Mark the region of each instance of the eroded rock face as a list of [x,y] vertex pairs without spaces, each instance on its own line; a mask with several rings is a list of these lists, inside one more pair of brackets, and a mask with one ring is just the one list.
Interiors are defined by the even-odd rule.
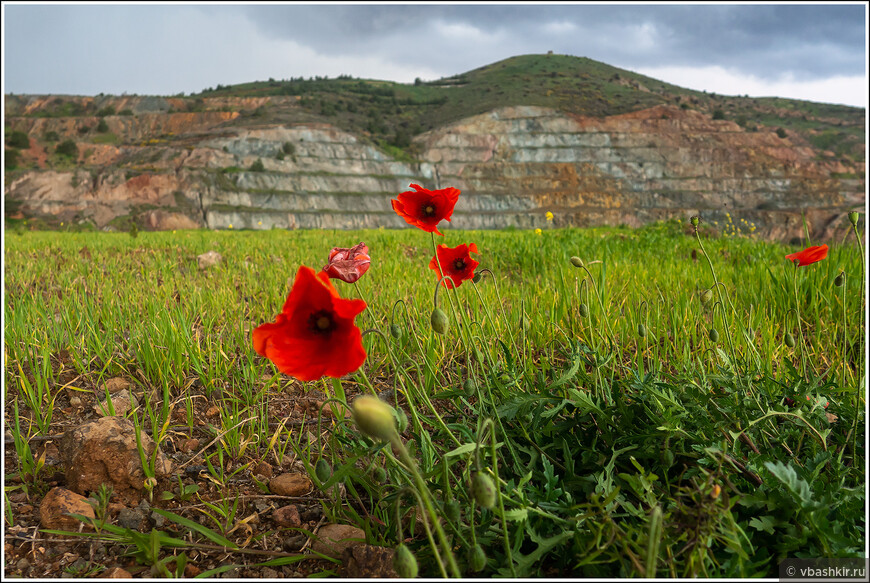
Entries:
[[[409,228],[391,209],[390,199],[414,182],[428,188],[458,187],[463,193],[446,228],[471,229],[621,225],[638,226],[655,221],[698,214],[723,229],[731,218],[737,229],[785,241],[803,232],[801,213],[806,214],[814,241],[838,237],[846,227],[841,215],[864,204],[864,162],[847,165],[814,149],[797,135],[779,136],[770,129],[749,132],[730,121],[712,119],[708,114],[666,105],[604,118],[571,115],[538,106],[507,107],[471,117],[415,137],[420,163],[402,163],[351,134],[324,123],[300,122],[268,126],[239,120],[238,110],[265,106],[293,111],[296,97],[282,97],[205,99],[205,111],[180,113],[189,101],[158,98],[112,98],[115,109],[129,108],[139,115],[102,117],[124,145],[79,143],[79,156],[94,170],[26,172],[6,186],[6,195],[24,215],[48,214],[69,222],[88,220],[101,228],[117,217],[134,216],[145,229],[167,230],[203,227],[217,229],[324,228]],[[37,137],[50,130],[77,140],[83,125],[95,124],[98,118],[11,118],[11,127]],[[47,107],[44,99],[7,100],[7,111],[19,116]],[[265,171],[249,170],[259,160]],[[545,218],[548,211],[555,215],[551,224]]]
[[[74,492],[85,495],[97,490],[103,483],[110,485],[120,501],[134,505],[140,501],[143,494],[145,477],[137,445],[134,424],[130,420],[120,417],[105,417],[69,430],[63,434],[60,449],[66,473],[67,486]],[[157,453],[155,468],[156,477],[168,475],[172,466],[162,452]],[[140,437],[145,453],[150,458],[156,446],[149,435],[142,433]]]

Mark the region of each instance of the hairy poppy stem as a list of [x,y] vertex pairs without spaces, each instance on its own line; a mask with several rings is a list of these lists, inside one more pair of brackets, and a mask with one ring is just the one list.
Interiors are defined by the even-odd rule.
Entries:
[[797,285],[797,273],[799,262],[794,262],[793,281],[794,294],[796,305],[796,311],[797,323],[801,345],[802,380],[806,380],[806,345],[803,333],[799,307],[799,301]]
[[[694,233],[704,256],[708,263],[717,293],[719,297],[719,301],[722,306],[722,315],[726,336],[728,340],[729,346],[732,356],[732,364],[739,381],[741,378],[739,368],[737,365],[736,353],[731,335],[730,329],[727,318],[723,293],[719,287],[719,282],[717,277],[711,260],[702,243],[699,233],[696,220],[693,221]],[[747,382],[747,387],[751,392],[751,388]]]

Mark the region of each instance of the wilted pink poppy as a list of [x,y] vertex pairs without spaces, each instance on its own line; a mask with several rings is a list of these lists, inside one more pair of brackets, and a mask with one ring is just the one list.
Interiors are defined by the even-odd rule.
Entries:
[[368,254],[368,247],[362,242],[351,248],[333,248],[330,252],[328,259],[328,263],[322,270],[331,278],[340,279],[348,283],[354,283],[368,270],[371,260]]

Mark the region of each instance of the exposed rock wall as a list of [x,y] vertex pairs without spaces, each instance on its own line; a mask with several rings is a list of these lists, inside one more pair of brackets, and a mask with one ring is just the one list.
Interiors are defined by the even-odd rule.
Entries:
[[[529,228],[546,226],[545,212],[553,212],[555,226],[640,225],[650,221],[700,214],[706,220],[724,225],[730,217],[746,231],[754,222],[756,234],[784,239],[801,234],[801,212],[807,214],[816,237],[824,237],[833,219],[864,203],[864,180],[835,178],[847,169],[820,160],[814,149],[766,131],[748,132],[729,121],[715,121],[701,113],[667,106],[606,118],[577,117],[538,107],[503,108],[417,136],[420,163],[399,162],[360,138],[319,122],[257,128],[237,123],[238,112],[211,111],[104,117],[110,130],[134,145],[79,145],[103,164],[90,170],[29,172],[7,184],[6,194],[24,214],[50,214],[72,220],[89,219],[101,227],[118,217],[148,213],[143,223],[153,229],[194,223],[210,228],[399,228],[408,226],[391,210],[390,199],[414,182],[430,188],[456,187],[463,191],[449,228],[470,229],[516,227]],[[38,136],[50,129],[70,136],[97,118],[13,118],[12,126]],[[152,109],[172,106],[170,100],[148,105]],[[249,170],[260,159],[264,171]],[[252,98],[246,107],[258,107],[263,104]],[[293,97],[281,101],[292,107]]]

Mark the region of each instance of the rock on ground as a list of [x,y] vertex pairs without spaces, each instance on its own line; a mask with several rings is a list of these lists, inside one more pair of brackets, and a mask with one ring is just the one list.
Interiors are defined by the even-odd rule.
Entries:
[[198,266],[200,270],[204,270],[210,267],[220,264],[223,259],[222,254],[212,250],[198,256],[197,257]]
[[393,560],[396,549],[365,544],[358,544],[344,549],[342,556],[342,566],[340,572],[341,577],[350,579],[365,578],[399,578],[393,567]]
[[360,544],[364,544],[366,536],[364,531],[354,526],[338,524],[326,524],[317,531],[317,539],[312,545],[312,549],[325,555],[337,558],[341,558],[345,550],[353,546]]
[[284,473],[271,479],[269,483],[269,488],[272,494],[293,497],[303,496],[312,490],[311,480],[305,475],[300,473]]
[[44,528],[49,529],[72,531],[77,531],[81,522],[77,519],[67,515],[69,514],[79,514],[91,518],[95,518],[94,510],[85,497],[61,487],[55,487],[50,490],[43,499],[40,505],[40,523]]
[[[60,452],[66,473],[67,485],[72,491],[85,495],[96,490],[104,483],[111,486],[118,500],[131,505],[138,504],[143,492],[145,476],[137,446],[135,425],[128,419],[117,417],[104,417],[64,432],[60,447]],[[155,466],[155,473],[158,478],[170,474],[172,463],[158,450]],[[142,432],[140,438],[146,455],[150,460],[156,446],[150,436]]]

